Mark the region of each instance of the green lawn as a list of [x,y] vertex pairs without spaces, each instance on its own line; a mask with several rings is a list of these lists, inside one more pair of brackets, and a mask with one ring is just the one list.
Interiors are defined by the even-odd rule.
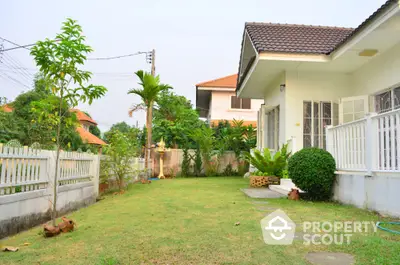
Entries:
[[[304,246],[300,240],[289,246],[278,246],[266,245],[263,241],[259,222],[265,215],[252,200],[244,196],[239,189],[247,186],[248,181],[240,178],[198,178],[155,181],[150,185],[134,184],[124,195],[110,196],[86,209],[82,209],[68,216],[78,223],[76,231],[53,238],[46,239],[39,235],[41,228],[37,227],[10,238],[2,243],[8,245],[20,246],[20,251],[16,253],[0,253],[0,264],[143,264],[307,264],[303,257],[310,251],[341,251],[355,255],[358,264],[400,264],[400,236],[380,231],[376,233],[354,235],[350,245],[338,246]],[[304,221],[332,221],[347,220],[376,221],[380,219],[376,214],[351,207],[327,203],[296,202],[285,199],[269,200],[268,206],[282,209],[297,223]],[[25,241],[32,244],[28,246],[21,246]],[[234,226],[235,222],[240,222],[240,226]]]

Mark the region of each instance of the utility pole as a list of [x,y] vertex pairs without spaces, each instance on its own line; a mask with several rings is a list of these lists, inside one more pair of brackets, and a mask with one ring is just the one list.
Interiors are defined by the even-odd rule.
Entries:
[[151,75],[155,76],[155,50],[154,48],[151,52]]

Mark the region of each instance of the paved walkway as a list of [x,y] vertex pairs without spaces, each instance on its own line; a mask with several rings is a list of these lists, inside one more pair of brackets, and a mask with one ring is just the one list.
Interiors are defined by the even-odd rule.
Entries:
[[248,197],[253,198],[261,199],[264,198],[280,198],[287,197],[287,195],[283,195],[277,192],[271,190],[267,188],[244,188],[246,189],[241,189],[242,192],[245,193]]

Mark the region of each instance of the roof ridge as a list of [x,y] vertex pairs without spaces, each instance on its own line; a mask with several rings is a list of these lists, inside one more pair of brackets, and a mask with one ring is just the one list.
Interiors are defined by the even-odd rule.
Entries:
[[261,25],[280,26],[297,27],[316,28],[334,29],[349,30],[353,30],[356,28],[346,27],[329,26],[321,25],[302,24],[280,23],[266,22],[265,22],[245,22],[245,27],[248,25]]

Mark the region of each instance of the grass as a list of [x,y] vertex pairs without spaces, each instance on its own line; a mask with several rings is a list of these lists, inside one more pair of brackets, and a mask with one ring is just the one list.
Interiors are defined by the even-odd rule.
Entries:
[[[20,246],[20,251],[15,253],[0,253],[1,264],[133,264],[307,264],[304,257],[309,251],[339,251],[353,254],[358,264],[398,264],[400,257],[400,236],[381,231],[354,234],[350,245],[314,245],[306,246],[300,241],[295,241],[293,245],[285,246],[266,245],[263,241],[259,222],[266,214],[256,208],[262,206],[254,203],[240,192],[240,188],[246,187],[249,181],[239,178],[199,178],[156,181],[149,185],[135,184],[123,195],[109,195],[103,200],[89,207],[68,215],[78,223],[78,228],[73,232],[46,239],[39,235],[41,226],[19,234],[4,241],[3,245]],[[347,220],[370,221],[386,220],[373,213],[348,206],[331,203],[296,202],[285,199],[271,199],[266,206],[283,209],[297,224],[304,221],[343,221]],[[26,242],[32,243],[28,246],[21,246]],[[240,222],[240,226],[235,226],[235,222]]]

